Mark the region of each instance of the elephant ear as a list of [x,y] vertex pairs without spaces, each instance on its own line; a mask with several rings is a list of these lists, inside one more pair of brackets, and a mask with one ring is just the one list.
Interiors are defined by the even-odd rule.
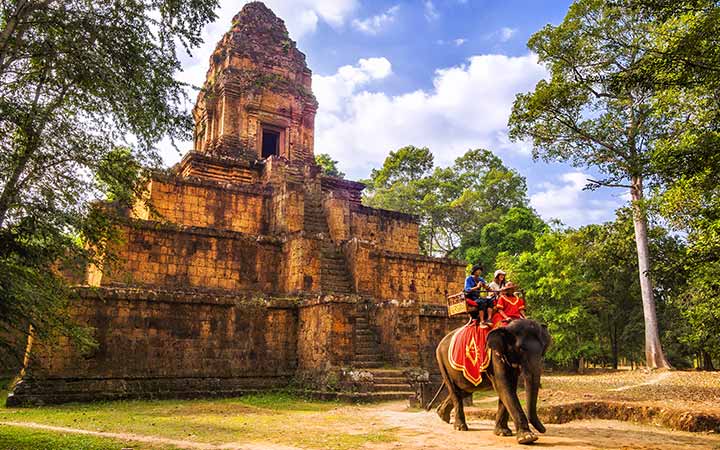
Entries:
[[488,336],[487,341],[487,346],[492,350],[503,355],[509,354],[515,346],[515,336],[509,331],[504,326],[491,331]]
[[543,353],[542,351],[543,356],[544,356],[548,348],[552,342],[552,339],[549,333],[549,332],[548,328],[546,324],[541,324],[541,328],[540,339],[542,343],[543,347]]

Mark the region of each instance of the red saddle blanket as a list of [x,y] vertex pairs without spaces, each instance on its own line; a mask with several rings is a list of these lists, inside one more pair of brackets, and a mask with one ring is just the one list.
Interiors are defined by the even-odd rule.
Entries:
[[486,349],[486,344],[487,336],[490,330],[489,328],[481,328],[475,325],[474,321],[457,331],[452,337],[449,348],[449,361],[452,367],[457,370],[462,371],[465,378],[477,387],[482,381],[482,374],[486,369],[490,363],[490,349]]

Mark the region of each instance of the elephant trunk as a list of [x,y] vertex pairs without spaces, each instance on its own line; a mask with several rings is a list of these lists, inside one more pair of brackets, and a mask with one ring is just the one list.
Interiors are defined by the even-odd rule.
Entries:
[[528,410],[528,418],[530,422],[537,431],[541,433],[545,433],[546,429],[539,419],[537,413],[537,403],[540,384],[540,369],[537,367],[530,371],[526,371],[525,376],[525,380],[526,402]]

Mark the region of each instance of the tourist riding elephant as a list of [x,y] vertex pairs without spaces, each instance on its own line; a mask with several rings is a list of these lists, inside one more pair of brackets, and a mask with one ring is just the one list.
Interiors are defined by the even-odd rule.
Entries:
[[[545,428],[537,416],[537,401],[544,354],[550,342],[550,337],[546,327],[532,320],[520,319],[512,322],[507,326],[492,330],[487,337],[487,346],[490,350],[491,360],[484,374],[482,383],[476,386],[465,378],[462,371],[454,369],[449,362],[448,350],[453,336],[460,328],[453,331],[442,339],[436,350],[436,355],[442,376],[449,393],[448,397],[438,407],[437,412],[443,420],[449,423],[452,409],[456,410],[454,428],[458,430],[468,430],[463,407],[463,398],[471,396],[473,392],[491,387],[495,389],[499,397],[494,434],[501,436],[511,436],[512,432],[508,427],[508,415],[511,416],[517,431],[517,441],[522,444],[530,444],[539,438],[530,430],[528,420],[538,432],[545,433]],[[527,417],[524,412],[517,395],[518,378],[522,371],[525,381]]]

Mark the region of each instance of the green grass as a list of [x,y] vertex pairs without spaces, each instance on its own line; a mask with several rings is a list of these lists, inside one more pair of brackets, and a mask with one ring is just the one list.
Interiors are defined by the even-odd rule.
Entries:
[[216,444],[235,442],[266,442],[311,448],[334,449],[342,450],[356,448],[368,442],[390,442],[395,440],[394,430],[386,427],[379,421],[369,424],[361,406],[351,406],[334,402],[309,400],[285,393],[269,393],[231,399],[209,400],[125,401],[83,404],[72,404],[35,408],[12,408],[0,409],[0,421],[30,422],[88,430],[138,434]]
[[70,434],[64,434],[11,426],[1,426],[0,431],[0,449],[7,450],[55,450],[59,449],[68,450],[118,450],[122,448],[131,447],[137,450],[161,447],[139,446],[133,442]]
[[0,379],[0,406],[4,405],[4,402],[7,397],[9,390],[11,379],[1,378]]

